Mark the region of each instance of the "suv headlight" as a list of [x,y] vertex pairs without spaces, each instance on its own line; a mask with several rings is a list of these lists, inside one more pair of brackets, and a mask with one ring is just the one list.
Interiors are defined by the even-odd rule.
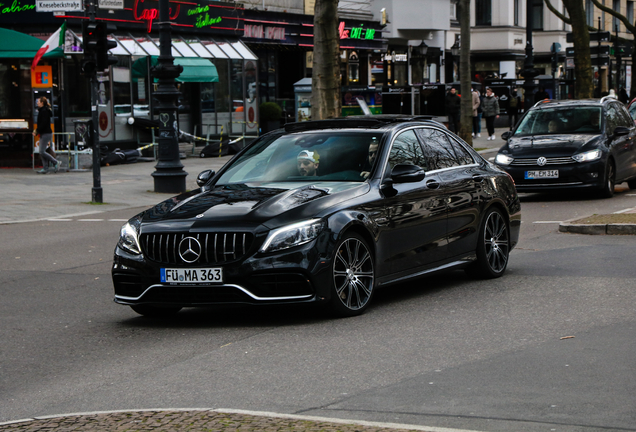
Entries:
[[596,149],[597,150],[593,150],[578,154],[572,156],[573,159],[579,163],[592,161],[596,160],[600,158],[602,154],[600,150]]
[[498,153],[495,159],[495,163],[502,165],[509,165],[513,162],[514,158],[508,155],[502,153]]
[[302,222],[276,229],[270,232],[259,252],[272,252],[304,244],[309,242],[316,238],[324,228],[324,222],[320,219],[314,219]]
[[140,222],[139,218],[133,218],[123,225],[120,231],[120,237],[117,245],[121,248],[132,254],[137,255],[141,255],[141,250],[138,239]]

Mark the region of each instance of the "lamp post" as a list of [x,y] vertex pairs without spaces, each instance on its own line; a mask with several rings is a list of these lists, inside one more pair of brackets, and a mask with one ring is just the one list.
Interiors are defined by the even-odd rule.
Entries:
[[538,70],[534,68],[533,45],[533,9],[532,11],[533,1],[526,1],[526,41],[524,65],[524,69],[522,73],[524,78],[524,82],[523,86],[524,90],[524,110],[526,111],[530,109],[533,105],[534,82],[534,78],[539,74]]
[[187,171],[185,172],[179,158],[178,135],[178,118],[177,107],[175,103],[180,93],[175,86],[175,78],[181,74],[183,67],[179,65],[174,65],[174,59],[171,52],[171,24],[169,20],[169,0],[159,0],[159,14],[160,54],[157,65],[152,70],[154,77],[158,79],[158,85],[157,90],[154,94],[158,101],[159,120],[158,155],[158,162],[152,175],[154,179],[154,192],[175,193],[185,192]]

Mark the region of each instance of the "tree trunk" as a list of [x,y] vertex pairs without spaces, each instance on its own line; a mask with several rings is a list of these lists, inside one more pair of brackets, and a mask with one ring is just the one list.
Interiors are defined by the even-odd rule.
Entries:
[[582,99],[593,97],[593,79],[591,62],[589,30],[587,23],[583,0],[561,0],[569,14],[567,18],[554,9],[549,0],[544,0],[550,10],[561,19],[572,26],[574,53],[575,75],[575,98]]
[[461,114],[459,135],[463,140],[472,145],[472,103],[471,80],[470,55],[471,44],[470,31],[470,0],[460,0],[458,4],[458,15],[460,23],[460,32],[461,42],[460,51],[460,72],[461,98]]
[[338,29],[338,15],[337,10],[338,0],[316,0],[314,16],[314,50],[312,84],[312,120],[317,120],[340,117],[341,113],[340,50],[339,44],[340,40]]

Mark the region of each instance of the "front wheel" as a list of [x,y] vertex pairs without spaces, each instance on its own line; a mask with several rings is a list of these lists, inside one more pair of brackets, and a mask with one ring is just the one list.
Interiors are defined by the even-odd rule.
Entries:
[[600,192],[600,196],[603,198],[609,198],[613,197],[615,188],[615,172],[613,163],[609,160],[605,171],[604,184]]
[[143,305],[131,305],[130,307],[137,313],[143,316],[151,318],[168,318],[173,316],[181,310],[182,308],[178,306],[165,306]]
[[496,278],[503,275],[507,267],[510,249],[509,236],[509,228],[506,219],[498,209],[490,209],[486,215],[480,228],[476,252],[477,258],[476,262],[468,268],[468,272],[473,275],[485,278]]
[[343,238],[335,249],[332,267],[331,308],[336,315],[346,317],[362,314],[368,306],[373,295],[374,289],[374,258],[366,242],[360,235],[353,233]]

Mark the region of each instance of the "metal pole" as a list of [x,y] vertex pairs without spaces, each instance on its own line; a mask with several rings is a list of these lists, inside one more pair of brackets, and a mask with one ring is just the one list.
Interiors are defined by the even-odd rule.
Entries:
[[178,135],[178,116],[177,107],[175,103],[180,93],[175,86],[175,78],[179,76],[183,69],[181,65],[174,65],[174,59],[171,52],[171,24],[169,20],[169,0],[159,0],[159,10],[160,54],[157,65],[153,70],[153,76],[158,79],[158,88],[154,94],[158,101],[159,120],[158,155],[158,162],[153,173],[155,192],[170,193],[180,193],[186,191],[186,180],[187,172],[185,172],[179,158]]
[[597,58],[598,78],[597,93],[597,97],[601,97],[602,90],[601,75],[601,39],[600,35],[601,27],[601,17],[598,17],[598,26],[597,30],[598,38],[598,47]]
[[[99,139],[98,114],[98,107],[99,101],[98,86],[99,84],[97,78],[96,71],[92,71],[90,79],[91,87],[91,115],[92,121],[90,127],[91,128],[90,135],[92,142],[93,149],[92,160],[93,186],[91,192],[92,202],[97,203],[103,203],[103,190],[101,186],[101,156]],[[89,22],[95,22],[96,13],[95,0],[90,0],[88,6]]]
[[533,9],[532,11],[533,2],[528,0],[526,3],[526,44],[523,76],[525,80],[523,85],[524,91],[524,111],[530,110],[534,103],[533,99],[534,87],[534,77],[538,76],[538,71],[534,68],[533,45]]

